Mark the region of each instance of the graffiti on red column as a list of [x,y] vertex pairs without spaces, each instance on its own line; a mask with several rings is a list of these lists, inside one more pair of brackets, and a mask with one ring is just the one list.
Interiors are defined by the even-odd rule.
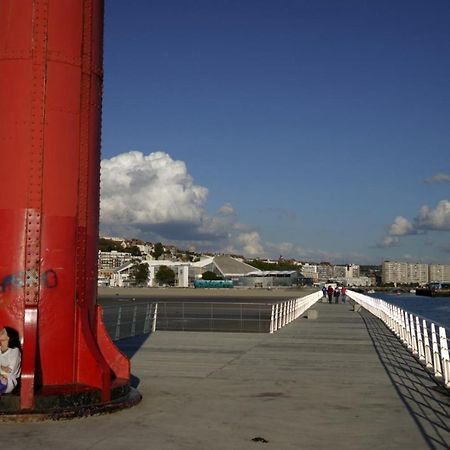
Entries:
[[4,276],[0,284],[0,292],[5,292],[33,285],[40,281],[41,287],[46,288],[55,288],[58,284],[58,280],[57,273],[52,269],[48,269],[40,275],[36,270],[31,270],[14,274],[9,274]]

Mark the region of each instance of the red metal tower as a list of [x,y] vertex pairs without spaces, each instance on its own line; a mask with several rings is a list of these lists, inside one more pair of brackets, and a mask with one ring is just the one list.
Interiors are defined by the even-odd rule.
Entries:
[[98,218],[99,214],[99,182],[102,73],[103,0],[0,0],[0,151],[1,157],[0,200],[0,325],[17,329],[22,341],[22,371],[18,412],[44,410],[55,401],[54,407],[62,408],[57,399],[63,396],[87,394],[87,403],[107,404],[127,392],[129,384],[129,360],[115,348],[105,331],[96,299]]

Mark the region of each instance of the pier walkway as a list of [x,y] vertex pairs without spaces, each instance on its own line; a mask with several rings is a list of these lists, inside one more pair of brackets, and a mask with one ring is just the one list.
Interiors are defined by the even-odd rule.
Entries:
[[125,352],[132,356],[132,370],[143,400],[137,407],[114,414],[62,422],[15,424],[1,424],[2,440],[12,449],[47,448],[110,450],[119,449],[209,449],[406,449],[450,448],[449,396],[442,392],[410,354],[381,322],[363,310],[354,313],[349,305],[317,304],[313,308],[318,310],[318,319],[300,318],[273,334],[178,332],[157,332],[144,341],[134,338],[122,341],[120,345]]

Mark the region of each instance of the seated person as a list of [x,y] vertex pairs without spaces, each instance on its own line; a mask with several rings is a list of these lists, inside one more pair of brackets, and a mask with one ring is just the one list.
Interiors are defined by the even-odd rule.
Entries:
[[21,353],[19,348],[20,344],[17,333],[11,327],[3,327],[0,331],[0,395],[12,392],[15,387],[20,376],[21,364]]

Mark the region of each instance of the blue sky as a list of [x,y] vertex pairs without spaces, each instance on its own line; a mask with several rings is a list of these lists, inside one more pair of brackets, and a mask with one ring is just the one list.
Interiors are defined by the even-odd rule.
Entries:
[[195,249],[241,253],[247,256],[291,257],[303,260],[378,264],[387,259],[450,263],[450,125],[450,4],[447,0],[423,1],[369,1],[165,0],[106,1],[102,157],[102,233],[126,234]]

